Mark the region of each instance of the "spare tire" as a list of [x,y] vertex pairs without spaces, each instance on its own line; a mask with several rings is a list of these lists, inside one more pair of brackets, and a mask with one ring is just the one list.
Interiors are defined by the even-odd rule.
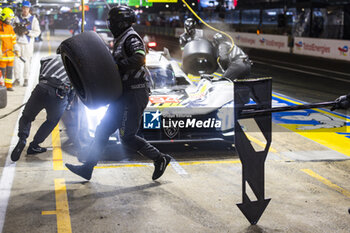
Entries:
[[217,58],[217,54],[216,50],[212,44],[208,40],[202,39],[194,40],[187,43],[184,48],[182,59],[183,68],[184,72],[194,74],[192,75],[210,74],[214,73],[218,69]]
[[86,106],[93,109],[106,105],[120,97],[122,93],[122,84],[118,68],[110,52],[103,41],[96,32],[88,31],[65,40],[60,45],[58,49],[61,54],[64,65],[69,78],[79,97]]
[[5,108],[7,105],[7,88],[3,86],[0,86],[0,108]]

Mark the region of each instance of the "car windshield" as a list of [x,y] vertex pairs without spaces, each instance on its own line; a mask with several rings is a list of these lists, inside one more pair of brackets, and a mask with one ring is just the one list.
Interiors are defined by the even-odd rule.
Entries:
[[152,68],[149,68],[154,85],[154,88],[157,89],[175,86],[176,84],[176,80],[175,75],[172,69],[168,68],[156,67]]

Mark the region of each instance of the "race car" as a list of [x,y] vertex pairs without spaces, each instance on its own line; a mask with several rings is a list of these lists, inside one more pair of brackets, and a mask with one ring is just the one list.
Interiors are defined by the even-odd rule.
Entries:
[[[143,137],[151,143],[188,142],[195,142],[223,140],[228,142],[233,143],[234,122],[233,99],[233,81],[219,77],[211,76],[206,76],[201,78],[196,86],[181,69],[179,63],[171,58],[167,50],[161,51],[154,51],[150,50],[146,56],[146,65],[150,72],[152,85],[148,105],[144,113],[141,126],[138,135]],[[79,110],[74,118],[78,120],[78,139],[80,142],[89,143],[94,136],[95,129],[103,117],[107,109],[107,106],[101,107],[97,109],[90,109],[78,101],[76,106]],[[110,141],[120,142],[118,131],[110,136]]]

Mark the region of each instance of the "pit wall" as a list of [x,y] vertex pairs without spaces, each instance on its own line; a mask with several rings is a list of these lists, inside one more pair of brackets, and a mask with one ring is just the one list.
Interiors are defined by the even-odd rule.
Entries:
[[[349,49],[350,45],[350,41],[346,40],[323,39],[296,37],[292,38],[287,36],[262,34],[258,35],[255,33],[227,32],[238,46],[270,50],[281,52],[292,53],[302,55],[312,56],[330,59],[335,59],[347,61],[350,61],[350,54]],[[148,27],[137,25],[137,31],[141,32],[145,34],[150,34],[179,37],[184,32],[183,28]],[[205,38],[211,38],[216,32],[212,30],[204,30],[203,33]]]

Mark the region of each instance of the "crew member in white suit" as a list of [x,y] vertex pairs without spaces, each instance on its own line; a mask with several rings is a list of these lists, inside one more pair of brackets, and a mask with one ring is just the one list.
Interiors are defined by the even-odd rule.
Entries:
[[30,73],[31,61],[33,56],[34,50],[34,43],[35,37],[39,36],[41,32],[39,23],[37,18],[30,14],[31,3],[28,1],[23,1],[22,6],[22,13],[15,18],[15,23],[25,25],[26,29],[21,35],[17,35],[17,44],[19,48],[20,56],[26,61],[24,62],[17,57],[16,56],[14,63],[14,74],[15,82],[20,84],[24,86],[28,86],[28,80]]

